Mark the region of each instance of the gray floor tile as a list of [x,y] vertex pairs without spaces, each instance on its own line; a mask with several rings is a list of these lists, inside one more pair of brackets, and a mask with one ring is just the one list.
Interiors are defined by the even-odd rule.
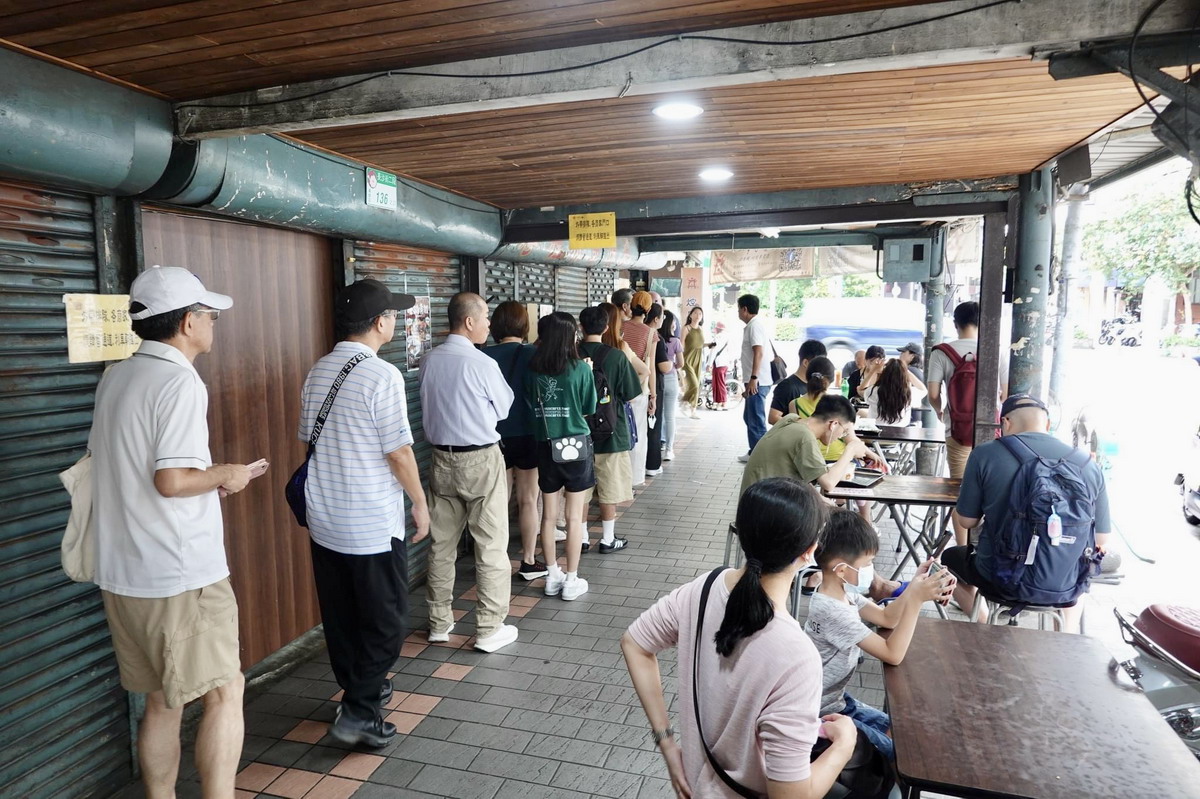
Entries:
[[501,778],[432,765],[426,765],[409,784],[410,788],[439,796],[450,797],[454,799],[492,799],[498,792],[503,783]]

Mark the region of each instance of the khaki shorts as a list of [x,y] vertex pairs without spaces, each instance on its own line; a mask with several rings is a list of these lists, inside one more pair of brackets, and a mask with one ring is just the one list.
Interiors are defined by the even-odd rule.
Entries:
[[972,448],[961,444],[947,433],[946,440],[947,461],[951,479],[962,479]]
[[633,500],[631,460],[627,451],[618,453],[598,453],[594,454],[596,483],[595,492],[600,504],[613,505]]
[[101,591],[123,687],[130,692],[141,693],[163,691],[168,708],[179,707],[231,681],[240,671],[237,606],[229,578],[207,586],[166,598],[136,598]]

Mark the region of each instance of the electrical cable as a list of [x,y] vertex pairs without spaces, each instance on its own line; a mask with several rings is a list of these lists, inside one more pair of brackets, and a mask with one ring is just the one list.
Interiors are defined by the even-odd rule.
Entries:
[[1166,0],[1157,0],[1144,11],[1135,27],[1127,52],[1127,66],[1130,78],[1136,90],[1143,102],[1152,112],[1158,121],[1183,147],[1186,151],[1191,152],[1187,140],[1176,131],[1154,105],[1145,93],[1134,72],[1134,62],[1137,43],[1142,31],[1152,16],[1161,6],[1165,4]]
[[[498,208],[481,208],[457,203],[424,190],[421,185],[408,180],[403,176],[398,175],[397,180],[404,185],[422,195],[454,207],[479,213],[492,214],[497,214],[501,220],[502,228],[504,223],[503,210]],[[316,156],[344,168],[361,168],[360,165],[353,164],[327,155],[318,150],[305,148],[281,136],[271,135],[272,138],[292,148],[309,155]]]
[[[576,71],[619,61],[671,43],[692,40],[774,47],[808,46],[849,40],[911,28],[945,20],[1003,5],[1021,2],[1023,0],[992,0],[981,5],[872,30],[806,40],[769,41],[699,34],[681,34],[660,40],[623,53],[589,62],[561,67],[520,72],[483,74],[444,73],[419,70],[391,70],[361,77],[348,83],[282,99],[268,101],[224,104],[218,103],[189,103],[176,106],[177,110],[196,108],[242,109],[272,106],[303,100],[338,92],[385,77],[400,76],[479,80],[535,77]],[[1158,0],[1158,6],[1166,1]]]

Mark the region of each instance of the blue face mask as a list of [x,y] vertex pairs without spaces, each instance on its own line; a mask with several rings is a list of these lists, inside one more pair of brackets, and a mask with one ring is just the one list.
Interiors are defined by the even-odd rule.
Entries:
[[861,595],[867,595],[874,578],[873,564],[868,564],[858,569],[845,564],[848,568],[857,571],[857,583],[850,583],[842,577],[845,589],[850,592]]

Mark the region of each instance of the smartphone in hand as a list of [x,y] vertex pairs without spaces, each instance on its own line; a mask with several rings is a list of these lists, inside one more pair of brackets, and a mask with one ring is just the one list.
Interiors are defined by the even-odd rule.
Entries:
[[260,459],[247,465],[251,473],[250,478],[253,479],[262,476],[267,470],[269,466],[269,462],[265,459]]

